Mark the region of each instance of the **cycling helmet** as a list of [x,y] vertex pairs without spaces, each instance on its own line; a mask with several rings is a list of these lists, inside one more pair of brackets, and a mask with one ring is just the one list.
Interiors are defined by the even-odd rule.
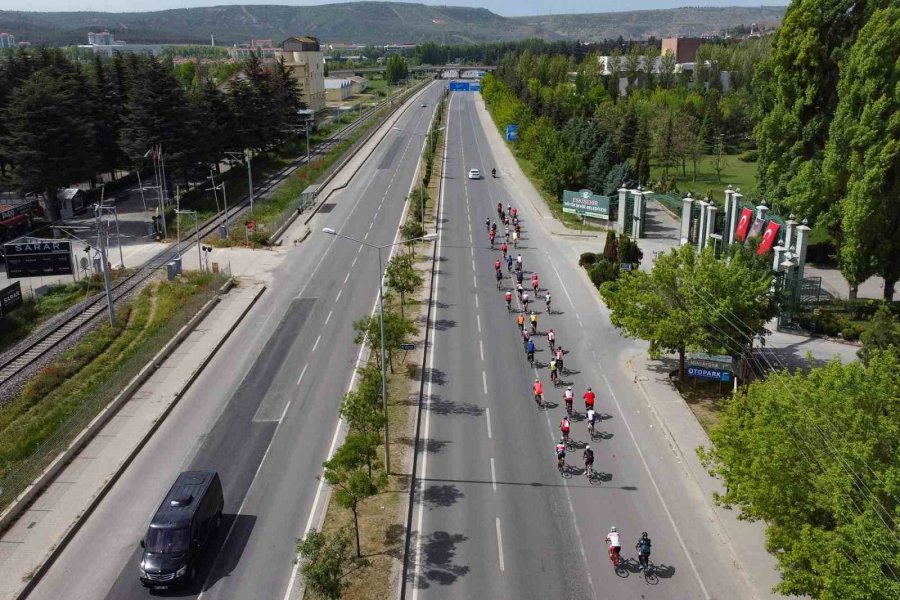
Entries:
[[647,532],[642,532],[641,537],[643,538],[647,538],[648,536]]
[[585,450],[589,450],[591,449],[590,445],[586,445],[585,448]]
[[567,389],[567,391],[572,391],[572,386],[568,386]]
[[612,526],[610,529],[610,533],[616,532],[617,530],[615,526]]
[[559,442],[560,444],[564,444],[565,442],[564,438],[560,438]]
[[592,392],[595,390],[592,388],[588,388],[589,393],[590,392]]

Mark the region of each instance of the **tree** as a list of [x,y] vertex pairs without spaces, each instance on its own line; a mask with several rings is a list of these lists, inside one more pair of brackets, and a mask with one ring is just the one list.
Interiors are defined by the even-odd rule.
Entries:
[[388,264],[385,273],[386,284],[389,288],[400,295],[400,301],[401,317],[404,317],[403,307],[404,308],[406,294],[412,293],[422,285],[423,281],[423,277],[418,273],[414,267],[412,259],[407,255],[397,253],[394,255]]
[[92,119],[95,124],[96,137],[94,145],[98,152],[98,161],[97,168],[103,172],[113,174],[116,168],[125,163],[125,158],[119,145],[118,138],[124,104],[124,96],[120,95],[114,73],[110,74],[101,55],[95,54],[93,58],[91,78],[92,82],[89,98]]
[[884,4],[886,0],[797,0],[789,6],[779,29],[769,58],[758,67],[754,80],[757,102],[756,113],[759,120],[755,132],[759,150],[758,167],[759,193],[762,197],[774,199],[793,212],[813,219],[827,208],[827,197],[808,184],[797,188],[795,179],[804,171],[809,182],[821,177],[821,161],[831,120],[838,102],[838,82],[840,78],[840,64],[855,40],[857,34],[877,4]]
[[[633,172],[630,161],[626,160],[612,167],[607,176],[603,188],[603,195],[612,195],[617,193],[617,190],[623,187],[630,187],[635,183]],[[624,207],[620,207],[620,210],[624,210]]]
[[386,77],[390,85],[391,84],[396,84],[405,79],[408,75],[408,69],[406,61],[403,57],[398,54],[392,54],[387,60],[385,65],[386,69]]
[[[774,299],[770,296],[771,275],[764,260],[757,259],[751,250],[736,245],[729,261],[717,259],[710,247],[698,255],[692,246],[686,244],[660,257],[651,272],[634,271],[602,286],[600,292],[611,311],[611,322],[630,336],[650,341],[652,354],[664,351],[678,353],[680,378],[684,380],[686,351],[693,348],[712,353],[742,354],[748,350],[754,338],[765,331],[764,326],[774,313]],[[618,259],[624,263],[624,252],[633,253],[629,258],[636,258],[638,250],[629,249],[628,242],[620,245]]]
[[854,287],[876,272],[885,279],[884,299],[891,302],[895,285],[900,277],[900,189],[900,47],[895,41],[900,38],[900,7],[896,6],[877,11],[860,32],[847,60],[842,66],[835,117],[830,126],[823,171],[831,197],[838,199],[842,236],[838,258],[842,273]]
[[[400,349],[401,345],[408,342],[410,336],[418,334],[418,328],[416,324],[389,310],[384,311],[384,335],[385,349],[392,374],[394,372],[392,360],[393,352]],[[354,343],[359,344],[364,342],[368,344],[370,349],[376,355],[376,363],[380,365],[380,348],[381,341],[380,318],[379,314],[362,318],[354,322],[353,326],[356,333]]]
[[607,138],[604,142],[597,150],[590,162],[586,174],[587,187],[596,193],[603,193],[605,188],[605,182],[608,175],[614,164],[613,147],[613,142],[611,138]]
[[618,252],[618,248],[617,235],[615,231],[610,230],[607,233],[603,254],[603,259],[612,264],[617,264]]
[[297,549],[303,560],[300,570],[308,589],[320,596],[329,600],[340,600],[344,589],[350,585],[346,577],[351,573],[369,565],[367,560],[355,557],[351,549],[351,542],[346,531],[342,531],[329,535],[311,529],[303,540],[298,541]]
[[92,176],[97,162],[93,151],[96,134],[93,121],[84,118],[81,99],[77,98],[78,80],[70,73],[64,72],[52,65],[32,73],[13,93],[3,119],[9,132],[3,143],[3,153],[14,166],[13,177],[16,186],[22,193],[43,195],[46,215],[52,220],[60,219],[57,191],[62,187],[85,180]]
[[725,156],[726,153],[723,135],[719,134],[717,137],[713,149],[712,163],[714,171],[716,172],[717,182],[721,184],[722,183],[721,176],[722,171],[728,166],[728,161]]
[[872,356],[877,352],[884,352],[892,348],[900,355],[900,332],[897,327],[897,321],[888,304],[882,304],[876,311],[869,325],[860,336],[863,347],[856,353],[863,363],[867,364]]
[[323,463],[325,481],[334,489],[336,502],[344,508],[348,509],[353,513],[356,542],[356,557],[362,557],[359,531],[358,512],[360,502],[378,493],[387,483],[387,476],[383,473],[373,473],[371,468],[378,466],[377,449],[378,437],[374,435],[350,434],[346,438],[344,443],[335,453],[331,459]]
[[620,234],[618,243],[616,256],[612,262],[617,263],[627,263],[638,266],[643,258],[643,253],[640,249],[636,241],[632,240],[626,234]]
[[378,434],[383,426],[385,418],[381,403],[380,373],[377,369],[373,371],[378,375],[378,387],[374,395],[360,389],[351,391],[346,394],[342,403],[340,412],[342,417],[347,421],[351,429],[365,435]]
[[765,521],[767,549],[776,557],[781,568],[781,580],[775,587],[780,594],[818,599],[861,599],[883,600],[900,597],[896,566],[900,563],[900,546],[894,522],[899,508],[896,482],[900,479],[900,466],[896,458],[900,449],[900,397],[896,392],[900,383],[900,363],[895,352],[874,352],[868,364],[831,362],[823,367],[769,374],[726,402],[718,425],[710,432],[711,446],[700,454],[706,466],[724,480],[726,493],[715,497],[719,504],[738,508],[741,518]]
[[677,165],[677,159],[675,141],[675,120],[674,111],[668,110],[656,116],[652,123],[651,136],[652,139],[651,152],[658,162],[663,168],[663,178],[665,182],[669,182],[669,167]]

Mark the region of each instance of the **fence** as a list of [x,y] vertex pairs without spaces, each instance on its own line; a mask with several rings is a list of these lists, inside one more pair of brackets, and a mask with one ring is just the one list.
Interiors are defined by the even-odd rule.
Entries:
[[214,297],[225,278],[218,282],[211,284],[188,300],[177,313],[155,331],[126,358],[91,394],[72,415],[59,424],[58,428],[33,451],[27,458],[0,465],[0,512],[17,498],[72,441],[125,387],[154,357],[200,309],[203,305]]

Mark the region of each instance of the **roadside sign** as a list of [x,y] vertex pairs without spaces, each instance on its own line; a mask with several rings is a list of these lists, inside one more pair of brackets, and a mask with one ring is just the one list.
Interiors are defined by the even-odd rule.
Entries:
[[506,141],[510,142],[514,142],[518,140],[518,124],[510,124],[506,126]]
[[620,263],[620,267],[619,265],[620,270],[627,271],[632,271],[632,264],[630,263]]
[[0,316],[4,316],[17,307],[23,305],[23,298],[21,290],[21,285],[18,281],[0,290]]
[[4,244],[4,253],[6,257],[7,273],[10,278],[16,278],[61,275],[68,275],[73,273],[71,254],[71,245],[70,241],[31,239],[27,242]]
[[702,353],[689,353],[687,356],[687,365],[696,367],[719,370],[732,371],[733,359],[730,355],[713,355]]
[[564,190],[563,197],[563,212],[573,214],[578,214],[590,218],[609,220],[610,198],[607,196],[597,195],[587,189],[583,189],[577,192],[568,190]]
[[414,350],[415,348],[415,344],[413,343],[404,343],[400,345],[401,350],[407,350],[405,351]]
[[731,382],[731,375],[730,371],[718,369],[714,369],[696,366],[689,366],[687,369],[687,376],[718,381],[725,382]]

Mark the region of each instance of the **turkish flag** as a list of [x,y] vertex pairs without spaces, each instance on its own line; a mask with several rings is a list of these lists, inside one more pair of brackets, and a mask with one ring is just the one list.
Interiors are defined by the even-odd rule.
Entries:
[[735,235],[736,240],[742,242],[745,240],[752,217],[752,210],[745,208],[742,211],[736,228]]
[[770,251],[777,237],[777,234],[780,228],[779,224],[773,221],[769,221],[763,234],[762,239],[757,251],[758,256]]

